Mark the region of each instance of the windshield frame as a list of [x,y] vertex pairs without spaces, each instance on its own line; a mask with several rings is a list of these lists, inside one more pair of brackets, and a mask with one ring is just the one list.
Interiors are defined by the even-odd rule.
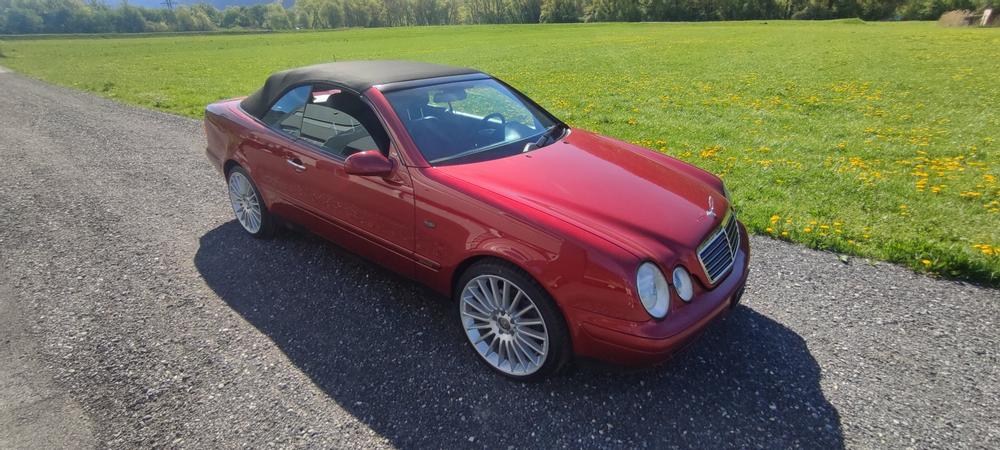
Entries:
[[[570,131],[569,126],[530,98],[502,80],[488,75],[480,73],[400,82],[385,85],[375,86],[385,100],[386,105],[391,109],[403,131],[407,133],[409,140],[413,144],[416,155],[429,167],[465,164],[498,159],[520,154],[527,145],[535,143],[540,137],[558,126],[564,130],[550,142],[555,142]],[[394,93],[416,89],[420,89],[449,84],[460,84],[488,79],[507,91],[514,100],[521,102],[523,107],[531,114],[536,115],[535,120],[545,125],[544,120],[552,124],[532,134],[513,141],[502,142],[477,148],[473,147],[449,156],[430,159],[410,133],[409,127],[392,99]],[[505,151],[491,157],[485,157],[487,153],[494,153],[501,149]],[[530,147],[530,152],[544,147]],[[511,151],[514,147],[518,151]]]

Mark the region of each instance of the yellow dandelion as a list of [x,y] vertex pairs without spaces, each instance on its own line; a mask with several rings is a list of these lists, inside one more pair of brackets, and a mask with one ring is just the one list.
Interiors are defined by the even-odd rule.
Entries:
[[768,233],[774,233],[774,229],[770,227],[767,227],[765,231]]
[[927,259],[922,259],[921,262],[924,266],[930,266],[932,263],[932,261]]
[[812,228],[810,227],[805,227],[803,230],[803,232],[807,233],[811,233],[812,232]]
[[701,150],[700,155],[702,158],[710,158],[715,157],[718,152],[721,148],[720,146],[712,146],[714,147],[709,147]]

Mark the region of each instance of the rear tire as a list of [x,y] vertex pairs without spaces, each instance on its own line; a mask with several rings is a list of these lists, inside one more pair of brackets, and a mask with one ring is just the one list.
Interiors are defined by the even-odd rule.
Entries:
[[244,230],[253,237],[262,239],[271,237],[274,233],[274,221],[265,204],[259,191],[246,170],[239,166],[235,166],[227,174],[227,182],[230,202],[237,221]]
[[572,354],[568,330],[563,317],[554,300],[531,276],[512,264],[499,260],[490,259],[475,263],[464,272],[459,280],[455,294],[458,306],[459,322],[474,353],[491,369],[509,378],[520,381],[533,381],[542,379],[559,371],[571,358]]

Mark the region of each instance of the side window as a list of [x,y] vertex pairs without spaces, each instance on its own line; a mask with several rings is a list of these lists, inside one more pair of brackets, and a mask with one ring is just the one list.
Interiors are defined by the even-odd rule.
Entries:
[[388,136],[375,114],[367,104],[356,95],[335,89],[321,90],[317,88],[310,97],[309,102],[305,105],[301,125],[301,138],[321,148],[327,153],[339,158],[345,158],[354,153],[369,150],[380,150],[384,155],[388,153]]
[[329,103],[332,96],[341,95],[341,90],[331,90],[323,91],[315,90],[310,100],[305,106],[301,138],[321,147],[333,138],[339,134],[352,132],[359,123],[352,117],[331,107]]
[[295,137],[299,137],[303,121],[303,113],[306,106],[306,102],[309,98],[311,90],[311,86],[300,86],[289,91],[275,103],[262,119],[263,122],[274,129],[282,131]]

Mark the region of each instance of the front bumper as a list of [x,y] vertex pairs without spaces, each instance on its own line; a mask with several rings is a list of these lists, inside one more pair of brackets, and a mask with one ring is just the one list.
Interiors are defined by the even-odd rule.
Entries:
[[612,318],[598,313],[573,308],[569,315],[573,337],[574,350],[577,355],[625,365],[646,365],[658,363],[668,359],[691,342],[711,323],[738,303],[742,295],[749,271],[749,245],[745,227],[740,223],[740,231],[743,237],[731,272],[714,289],[703,291],[683,307],[671,311],[665,319],[636,322]]

